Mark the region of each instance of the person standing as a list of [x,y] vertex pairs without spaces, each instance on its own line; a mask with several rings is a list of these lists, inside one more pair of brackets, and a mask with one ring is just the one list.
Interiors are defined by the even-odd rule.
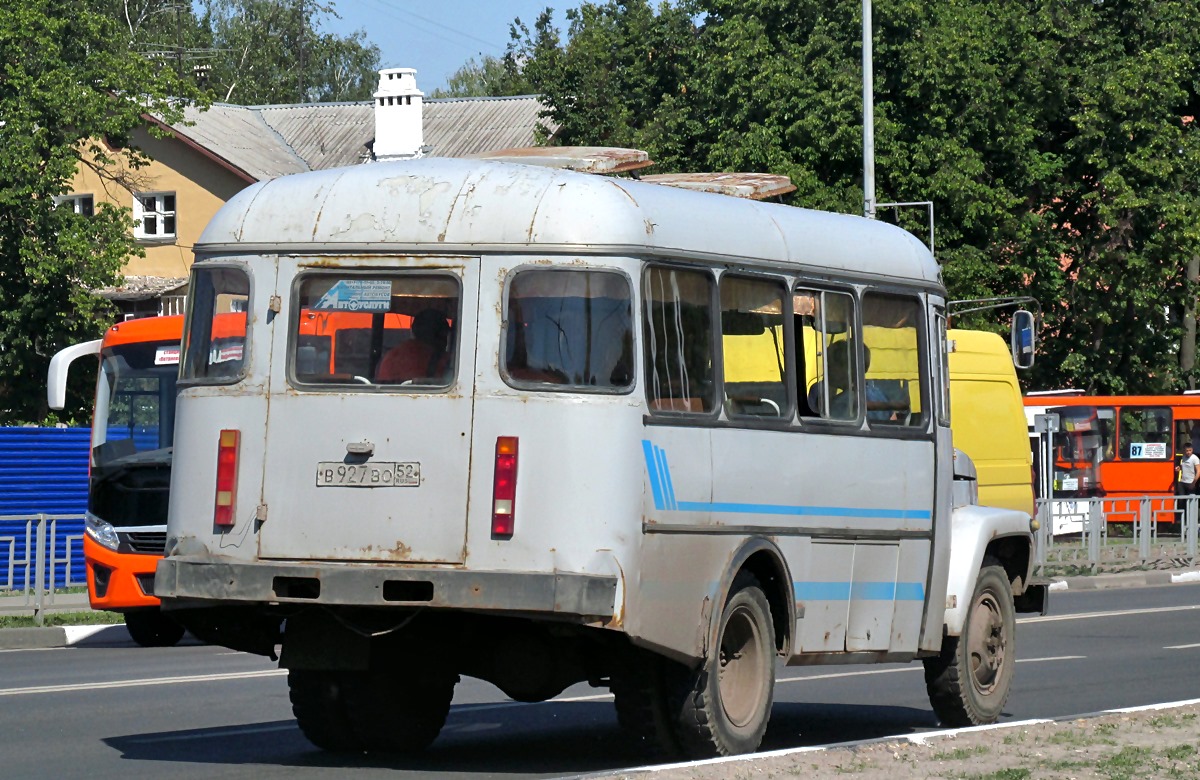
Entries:
[[[1192,444],[1189,442],[1184,444],[1183,452],[1177,472],[1177,479],[1175,492],[1178,497],[1192,496],[1197,494],[1197,483],[1200,478],[1200,458],[1196,455]],[[1176,512],[1182,516],[1184,508],[1184,502],[1177,498],[1176,507]]]

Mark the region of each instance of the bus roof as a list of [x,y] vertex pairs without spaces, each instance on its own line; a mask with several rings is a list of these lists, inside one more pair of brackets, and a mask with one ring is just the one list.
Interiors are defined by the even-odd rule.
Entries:
[[108,328],[103,338],[103,347],[109,347],[124,344],[152,342],[180,342],[182,334],[183,318],[180,314],[171,316],[147,317],[123,321]]
[[617,254],[752,263],[756,261],[781,262],[820,271],[876,278],[881,276],[942,290],[938,265],[928,250],[915,236],[897,227],[852,215],[829,213],[572,171],[483,160],[426,158],[416,160],[370,164],[285,176],[257,183],[235,195],[212,219],[195,246],[198,255],[263,252],[346,253],[412,252],[474,255],[486,251],[530,251],[542,254]]

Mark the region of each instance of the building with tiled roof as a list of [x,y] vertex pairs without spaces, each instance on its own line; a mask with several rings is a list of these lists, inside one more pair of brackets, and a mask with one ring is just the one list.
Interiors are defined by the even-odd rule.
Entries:
[[367,163],[379,159],[400,159],[422,156],[461,157],[499,149],[535,145],[543,107],[536,96],[428,99],[416,88],[414,69],[389,69],[380,72],[380,84],[373,101],[312,104],[249,106],[215,104],[207,111],[187,110],[184,122],[170,126],[172,137],[158,138],[149,132],[154,119],[133,133],[134,142],[153,160],[147,168],[127,173],[128,187],[119,186],[83,166],[76,175],[72,194],[61,199],[63,204],[89,214],[97,203],[106,201],[132,207],[140,223],[134,233],[146,256],[131,258],[124,269],[125,284],[101,292],[119,305],[127,317],[180,312],[193,256],[191,248],[210,218],[233,194],[258,181],[301,172]]

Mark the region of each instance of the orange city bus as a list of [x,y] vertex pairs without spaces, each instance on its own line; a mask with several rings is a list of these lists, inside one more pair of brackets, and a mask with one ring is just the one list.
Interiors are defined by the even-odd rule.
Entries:
[[[1049,413],[1059,415],[1059,431],[1054,435],[1053,498],[1060,499],[1103,497],[1117,501],[1105,502],[1105,513],[1109,522],[1127,522],[1136,518],[1138,507],[1131,499],[1143,497],[1169,497],[1174,495],[1177,465],[1185,443],[1191,443],[1200,451],[1200,395],[1141,396],[1031,395],[1024,399],[1028,418],[1031,422],[1034,414]],[[1172,522],[1176,520],[1170,501],[1156,501],[1152,506],[1159,522]]]

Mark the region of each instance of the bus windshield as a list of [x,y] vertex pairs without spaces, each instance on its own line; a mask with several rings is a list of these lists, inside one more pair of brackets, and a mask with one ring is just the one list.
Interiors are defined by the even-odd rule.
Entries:
[[1115,413],[1113,408],[1082,406],[1060,407],[1051,411],[1059,415],[1060,428],[1055,437],[1055,445],[1057,456],[1060,460],[1079,465],[1094,464],[1115,459]]
[[175,408],[176,382],[179,358],[179,344],[175,340],[122,344],[103,348],[101,352],[101,381],[98,386],[97,404],[93,432],[93,466],[98,467],[109,466],[137,454],[167,449],[171,446]]

